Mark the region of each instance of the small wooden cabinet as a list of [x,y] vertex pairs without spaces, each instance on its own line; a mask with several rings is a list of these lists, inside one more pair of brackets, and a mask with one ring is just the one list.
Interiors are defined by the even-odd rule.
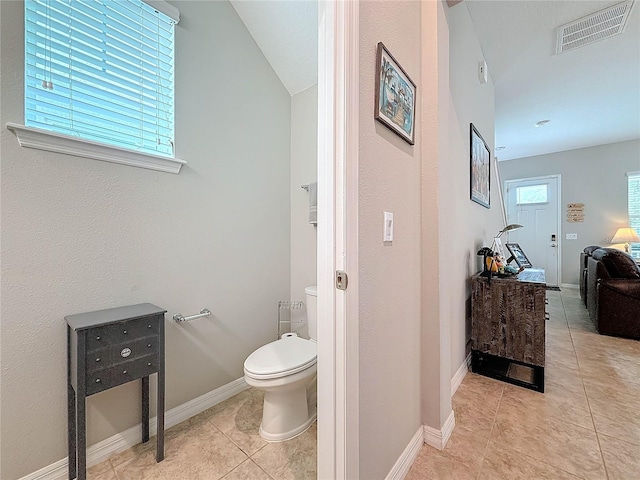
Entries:
[[479,274],[472,277],[472,371],[539,391],[544,392],[546,293],[544,270],[527,269],[515,277],[500,278],[496,277],[489,279]]
[[141,379],[142,393],[142,442],[149,441],[149,375],[157,373],[157,440],[156,461],[163,461],[164,454],[164,315],[167,311],[154,305],[148,303],[67,316],[68,366],[68,424],[69,478],[86,479],[86,397],[134,380]]

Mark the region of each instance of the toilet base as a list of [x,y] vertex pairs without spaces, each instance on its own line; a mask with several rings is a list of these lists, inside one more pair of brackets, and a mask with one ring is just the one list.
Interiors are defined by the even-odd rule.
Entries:
[[317,407],[315,378],[310,382],[298,385],[293,389],[287,389],[283,392],[279,389],[265,391],[263,410],[263,417],[259,432],[262,438],[270,442],[282,442],[293,438],[305,432],[317,418]]

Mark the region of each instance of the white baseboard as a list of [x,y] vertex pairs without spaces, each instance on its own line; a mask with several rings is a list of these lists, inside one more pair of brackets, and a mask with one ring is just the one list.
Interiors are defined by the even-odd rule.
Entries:
[[580,288],[578,284],[561,283],[561,287],[563,288],[578,289]]
[[470,368],[471,362],[471,353],[465,358],[465,359],[456,372],[451,380],[451,396],[453,397],[457,390]]
[[[169,410],[165,414],[165,428],[170,428],[215,405],[249,388],[243,377]],[[128,449],[140,442],[141,423],[87,448],[87,467],[92,466],[102,462],[114,455]],[[62,480],[68,478],[68,458],[64,458],[52,464],[21,478],[20,480]],[[155,435],[157,431],[157,418],[153,416],[150,420],[150,434]]]
[[409,471],[414,461],[418,454],[420,449],[424,443],[424,428],[421,426],[411,440],[388,474],[385,480],[403,480]]
[[424,424],[424,439],[425,443],[439,450],[443,450],[447,443],[452,433],[455,426],[455,417],[453,409],[441,430],[437,430]]

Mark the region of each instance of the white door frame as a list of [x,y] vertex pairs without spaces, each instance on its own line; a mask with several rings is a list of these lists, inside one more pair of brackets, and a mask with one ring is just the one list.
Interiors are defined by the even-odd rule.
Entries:
[[[511,184],[526,181],[536,181],[550,179],[555,179],[557,187],[557,238],[557,260],[558,270],[557,274],[558,282],[558,286],[562,286],[562,235],[562,189],[561,174],[553,174],[540,176],[506,180],[504,183],[504,191],[508,192],[509,186]],[[508,193],[507,195],[504,208],[508,211]]]
[[[358,38],[359,2],[345,1],[319,0],[318,93],[318,351],[318,479],[346,480],[359,478],[358,315],[358,208],[358,145],[359,125],[358,106],[359,102],[358,85],[359,77]],[[335,270],[345,270],[350,278],[347,291],[335,289]]]

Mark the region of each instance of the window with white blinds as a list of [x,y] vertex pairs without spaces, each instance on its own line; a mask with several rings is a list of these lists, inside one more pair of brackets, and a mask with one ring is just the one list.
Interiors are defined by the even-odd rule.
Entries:
[[[628,173],[628,204],[629,226],[635,230],[640,235],[640,172]],[[640,243],[630,243],[631,253],[635,258],[640,258]]]
[[174,26],[177,21],[140,0],[25,0],[25,125],[69,136],[144,153],[174,157]]

